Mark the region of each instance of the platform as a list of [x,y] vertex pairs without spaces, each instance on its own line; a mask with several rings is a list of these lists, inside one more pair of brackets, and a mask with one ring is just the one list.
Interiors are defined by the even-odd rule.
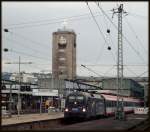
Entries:
[[52,119],[63,118],[64,114],[63,116],[63,112],[51,112],[53,113],[49,113],[35,114],[23,114],[18,117],[18,115],[12,115],[12,117],[10,118],[4,118],[0,119],[2,120],[2,125],[6,125],[13,124],[22,123],[35,121],[44,120]]

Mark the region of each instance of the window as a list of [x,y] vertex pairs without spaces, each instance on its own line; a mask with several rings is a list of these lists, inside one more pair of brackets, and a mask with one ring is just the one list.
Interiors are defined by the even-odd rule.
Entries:
[[6,90],[6,86],[4,85],[2,85],[2,89],[5,90]]
[[59,73],[60,75],[65,74],[67,74],[67,71],[65,70],[60,70]]
[[30,87],[31,86],[26,86],[26,91],[32,91]]
[[20,91],[26,91],[26,86],[21,86]]
[[75,99],[75,96],[69,96],[69,100],[71,100]]
[[64,61],[60,61],[59,64],[59,66],[66,66],[66,62]]
[[59,66],[59,69],[66,69],[66,66]]
[[74,102],[75,100],[75,96],[70,96],[68,97],[69,101],[70,102]]
[[113,101],[112,104],[113,107],[115,107],[115,101]]
[[63,57],[60,57],[59,60],[61,61],[65,61],[67,59]]
[[59,52],[65,52],[65,50],[63,49],[59,49]]
[[58,57],[61,58],[65,58],[66,55],[65,52],[58,52]]
[[85,98],[82,96],[77,96],[76,99],[79,100],[83,100]]
[[59,43],[58,44],[58,48],[61,49],[65,49],[66,48],[66,44],[63,44],[63,45]]

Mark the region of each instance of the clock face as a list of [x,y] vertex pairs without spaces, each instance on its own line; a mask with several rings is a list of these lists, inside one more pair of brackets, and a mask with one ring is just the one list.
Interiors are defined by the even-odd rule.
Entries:
[[62,44],[66,44],[66,38],[62,36],[61,36],[59,40],[59,43]]

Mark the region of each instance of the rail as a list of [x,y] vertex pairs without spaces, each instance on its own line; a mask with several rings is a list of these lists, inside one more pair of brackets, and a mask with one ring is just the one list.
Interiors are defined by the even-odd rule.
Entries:
[[145,131],[149,129],[150,129],[150,125],[148,124],[150,124],[149,119],[147,119],[135,125],[128,129],[130,132],[130,130],[135,131]]

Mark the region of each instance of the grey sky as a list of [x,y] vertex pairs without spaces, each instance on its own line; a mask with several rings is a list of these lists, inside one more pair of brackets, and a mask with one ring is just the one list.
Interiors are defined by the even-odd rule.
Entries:
[[[96,72],[100,73],[105,73],[105,75],[116,76],[116,68],[112,65],[116,65],[117,53],[116,55],[117,47],[117,31],[96,5],[94,2],[89,2],[89,5],[93,13],[98,16],[95,17],[108,43],[112,49],[111,51],[107,50],[107,44],[104,44],[105,42],[96,25],[85,2],[2,2],[2,22],[3,28],[8,28],[11,33],[6,33],[2,31],[2,47],[11,49],[12,52],[3,53],[3,65],[2,70],[4,71],[13,72],[18,71],[18,65],[13,65],[4,64],[6,62],[17,62],[20,55],[23,62],[30,61],[35,64],[29,65],[21,65],[21,70],[28,72],[39,72],[42,70],[51,70],[52,38],[52,33],[62,26],[61,25],[63,20],[58,18],[66,18],[76,16],[71,19],[67,19],[68,23],[68,28],[72,29],[76,32],[77,36],[77,75],[86,76],[96,76],[95,74],[80,66],[82,64],[86,65],[90,68]],[[124,4],[124,10],[128,12],[127,16],[123,17],[123,32],[125,36],[136,50],[140,54],[144,60],[139,57],[127,42],[123,39],[124,57],[124,64],[129,65],[137,65],[133,66],[124,67],[124,76],[137,76],[148,70],[148,58],[148,2],[120,2]],[[106,13],[117,26],[117,17],[116,14],[112,20],[112,14],[111,10],[116,7],[119,2],[100,2],[101,6]],[[105,31],[109,28],[110,30],[110,35]],[[115,57],[115,62],[112,56],[112,52]],[[147,77],[147,73],[142,75]],[[19,54],[18,52],[24,52]],[[126,23],[128,22],[130,26]],[[136,35],[133,33],[134,31]],[[19,24],[21,25],[14,25]],[[143,65],[145,66],[138,66]]]

